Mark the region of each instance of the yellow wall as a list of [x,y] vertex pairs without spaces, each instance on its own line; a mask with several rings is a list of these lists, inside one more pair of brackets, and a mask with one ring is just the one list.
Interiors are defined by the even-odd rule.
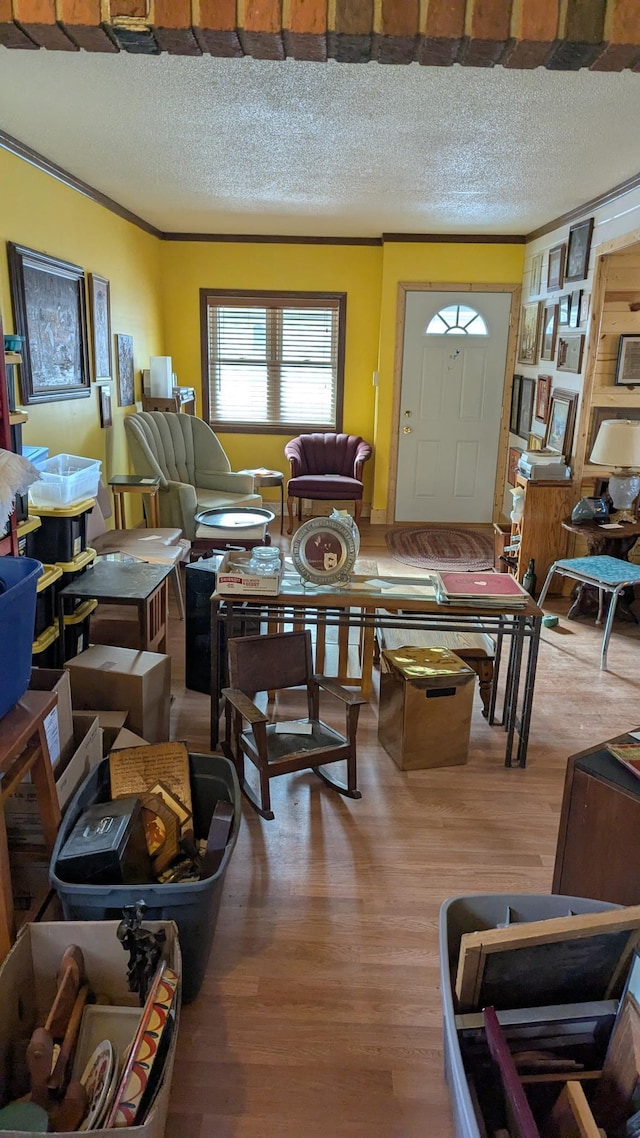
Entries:
[[391,242],[384,245],[379,340],[379,379],[375,442],[376,454],[373,509],[386,510],[389,481],[389,468],[392,439],[391,435],[394,383],[394,370],[397,332],[398,284],[402,282],[422,282],[467,284],[476,283],[512,285],[521,281],[524,261],[524,246],[515,244],[413,243]]
[[[73,263],[110,280],[112,332],[133,335],[136,394],[139,399],[139,372],[147,363],[150,354],[163,352],[163,338],[159,294],[159,240],[0,148],[0,240],[11,241]],[[122,422],[126,410],[118,406],[114,359],[112,389],[113,429],[100,428],[98,394],[93,382],[89,397],[28,405],[29,421],[23,429],[24,443],[49,446],[50,454],[69,453],[101,459],[103,477],[129,470]],[[5,331],[14,330],[7,263],[5,255],[0,256],[0,305]]]
[[[373,441],[374,399],[372,376],[377,364],[380,293],[381,247],[243,243],[163,242],[162,247],[162,280],[166,351],[172,356],[179,383],[201,389],[200,288],[212,288],[342,292],[347,293],[344,430]],[[219,434],[234,469],[263,465],[285,471],[289,470],[282,451],[291,434],[275,435]],[[373,464],[365,468],[365,500],[372,498]]]

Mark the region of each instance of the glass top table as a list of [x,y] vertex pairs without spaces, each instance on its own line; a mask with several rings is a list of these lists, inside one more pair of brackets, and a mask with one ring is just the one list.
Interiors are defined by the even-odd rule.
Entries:
[[[313,626],[322,647],[327,627],[361,628],[362,676],[371,669],[375,627],[488,633],[496,642],[494,680],[489,709],[489,723],[501,723],[506,732],[505,765],[511,766],[514,755],[519,766],[525,766],[541,624],[543,612],[529,596],[524,606],[516,609],[505,604],[504,608],[445,604],[438,603],[429,577],[383,577],[367,572],[353,574],[348,586],[312,586],[303,581],[286,558],[284,575],[279,595],[272,597],[211,594],[211,645],[220,645],[219,626],[238,619],[241,609],[275,625],[293,624],[299,627]],[[223,662],[218,651],[212,651],[212,679],[211,744],[217,746],[219,709],[216,696]],[[496,713],[498,680],[504,637],[508,637],[509,648],[502,711],[499,719]]]

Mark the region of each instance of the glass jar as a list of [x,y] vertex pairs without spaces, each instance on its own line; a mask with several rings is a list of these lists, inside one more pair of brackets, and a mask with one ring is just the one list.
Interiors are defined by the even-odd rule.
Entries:
[[273,546],[255,546],[251,552],[251,557],[247,565],[247,572],[257,574],[272,574],[278,571],[280,567],[280,556],[278,548]]

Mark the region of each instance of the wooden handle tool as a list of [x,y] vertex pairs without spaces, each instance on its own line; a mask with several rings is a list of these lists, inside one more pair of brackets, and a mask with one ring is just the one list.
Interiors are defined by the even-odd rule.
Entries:
[[58,990],[45,1024],[45,1029],[50,1032],[53,1039],[62,1039],[65,1034],[69,1020],[80,986],[84,980],[84,960],[82,952],[78,946],[69,945],[63,954],[57,976]]
[[32,1101],[47,1110],[50,1104],[48,1081],[51,1074],[53,1055],[53,1040],[49,1031],[44,1028],[36,1028],[33,1033],[27,1049],[26,1056],[30,1080],[30,1097]]
[[50,1090],[59,1093],[65,1085],[68,1065],[73,1052],[89,990],[88,985],[84,984],[79,990],[69,1019],[68,1024],[56,1063],[47,1084]]

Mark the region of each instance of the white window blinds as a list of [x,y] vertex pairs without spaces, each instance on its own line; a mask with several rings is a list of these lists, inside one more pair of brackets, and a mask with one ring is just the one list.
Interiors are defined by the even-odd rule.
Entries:
[[344,296],[290,295],[215,294],[210,292],[205,297],[204,313],[206,317],[205,406],[209,407],[209,422],[220,427],[265,430],[340,429],[343,361],[344,317]]

